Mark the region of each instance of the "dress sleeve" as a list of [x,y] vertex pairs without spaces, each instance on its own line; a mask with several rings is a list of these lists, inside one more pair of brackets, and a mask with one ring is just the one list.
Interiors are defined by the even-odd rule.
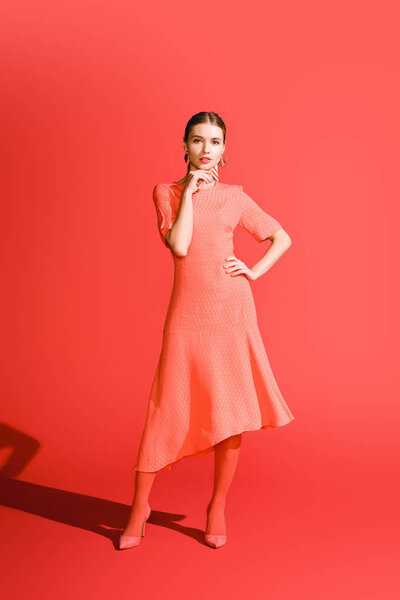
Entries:
[[239,225],[247,231],[259,242],[260,242],[266,239],[282,228],[282,225],[273,217],[268,214],[248,195],[243,190],[243,186],[240,185],[239,199],[240,201],[240,214]]
[[156,208],[159,232],[163,243],[168,247],[166,239],[165,240],[166,235],[173,224],[175,219],[171,204],[171,195],[168,187],[162,184],[158,184],[154,187],[153,194],[153,200]]

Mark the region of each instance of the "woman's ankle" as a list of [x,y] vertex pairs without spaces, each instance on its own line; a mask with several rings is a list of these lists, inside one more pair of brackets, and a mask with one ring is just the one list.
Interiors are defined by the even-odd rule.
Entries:
[[207,506],[207,510],[208,512],[215,509],[218,510],[225,510],[226,504],[226,498],[216,498],[210,500]]

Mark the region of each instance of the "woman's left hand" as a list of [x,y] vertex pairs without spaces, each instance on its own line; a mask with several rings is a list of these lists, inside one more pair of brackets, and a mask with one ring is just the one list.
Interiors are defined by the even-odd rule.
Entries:
[[247,267],[244,262],[240,260],[234,256],[230,256],[225,259],[224,270],[232,276],[236,276],[240,274],[245,274],[246,278],[252,281],[256,279],[256,277],[252,270]]

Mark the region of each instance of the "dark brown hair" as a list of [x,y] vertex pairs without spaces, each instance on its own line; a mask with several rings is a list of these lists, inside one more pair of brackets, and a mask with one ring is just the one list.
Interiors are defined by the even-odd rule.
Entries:
[[[226,127],[224,122],[218,114],[214,112],[199,112],[191,117],[188,122],[185,129],[184,140],[187,144],[191,128],[197,124],[204,123],[208,123],[219,126],[223,133],[223,139],[224,145],[226,138]],[[185,161],[187,162],[188,155],[185,153]]]

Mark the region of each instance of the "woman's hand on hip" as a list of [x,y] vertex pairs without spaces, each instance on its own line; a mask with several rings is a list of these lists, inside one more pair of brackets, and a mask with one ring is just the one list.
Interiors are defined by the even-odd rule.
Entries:
[[256,277],[252,270],[245,265],[245,263],[234,256],[230,256],[225,259],[224,270],[231,276],[236,276],[242,274],[246,275],[246,278],[252,281],[256,279]]

